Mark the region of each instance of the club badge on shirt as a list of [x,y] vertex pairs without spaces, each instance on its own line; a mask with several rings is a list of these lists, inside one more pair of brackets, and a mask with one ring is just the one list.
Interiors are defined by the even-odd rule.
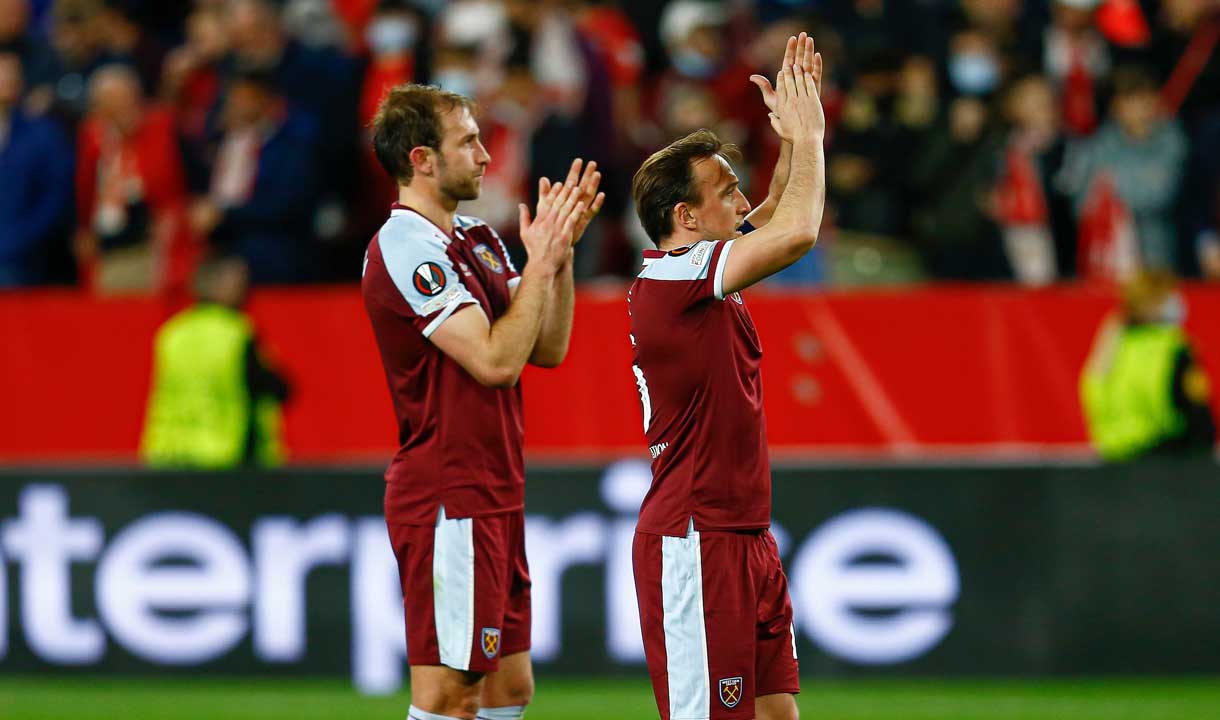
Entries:
[[495,254],[486,244],[481,243],[472,248],[475,254],[483,264],[497,274],[501,274],[505,271],[503,264]]

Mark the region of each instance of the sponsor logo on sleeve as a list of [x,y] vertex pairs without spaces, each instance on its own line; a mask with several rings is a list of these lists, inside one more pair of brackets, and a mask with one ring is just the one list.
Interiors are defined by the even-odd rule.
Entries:
[[458,298],[460,294],[459,286],[451,286],[448,291],[424,303],[421,309],[421,315],[427,316],[443,308]]
[[472,248],[474,253],[481,263],[494,272],[501,275],[504,271],[504,265],[488,245],[481,243]]
[[719,696],[722,703],[728,708],[732,708],[739,704],[742,696],[743,686],[743,680],[742,676],[735,676],[737,677],[723,678],[719,679]]
[[427,261],[418,265],[413,274],[413,283],[416,290],[427,297],[433,297],[438,295],[445,289],[447,282],[444,271],[437,262]]
[[492,659],[499,653],[500,647],[501,631],[497,628],[490,628],[486,627],[482,629],[482,650],[484,654],[488,659]]
[[702,266],[705,262],[708,254],[708,250],[711,246],[711,244],[705,243],[701,243],[692,255],[690,261],[691,265],[696,266]]

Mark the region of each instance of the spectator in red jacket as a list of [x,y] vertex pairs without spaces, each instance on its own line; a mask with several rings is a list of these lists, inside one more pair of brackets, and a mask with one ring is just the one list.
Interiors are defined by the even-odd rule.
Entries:
[[181,256],[186,241],[183,209],[186,196],[172,113],[145,103],[137,73],[125,65],[104,66],[94,73],[89,86],[89,113],[80,127],[76,178],[78,227],[75,243],[79,262],[99,293],[144,292],[165,289],[186,275]]

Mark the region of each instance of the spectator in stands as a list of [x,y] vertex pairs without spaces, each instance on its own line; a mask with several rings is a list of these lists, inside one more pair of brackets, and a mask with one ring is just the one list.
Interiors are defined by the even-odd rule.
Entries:
[[76,175],[77,211],[76,251],[81,268],[93,267],[94,288],[101,293],[144,292],[167,288],[182,280],[181,254],[187,250],[184,217],[186,193],[172,114],[165,109],[145,102],[136,73],[128,66],[112,65],[97,69],[89,82],[90,114],[80,126]]
[[1116,69],[1110,119],[1093,137],[1080,141],[1070,149],[1062,180],[1073,196],[1078,214],[1085,208],[1101,177],[1109,180],[1132,216],[1143,264],[1171,271],[1179,267],[1174,212],[1188,151],[1187,139],[1177,122],[1163,116],[1160,109],[1156,83],[1146,71],[1135,66]]
[[241,309],[248,291],[248,274],[241,260],[219,257],[202,262],[195,275],[196,304],[170,318],[160,329],[155,337],[152,381],[140,450],[141,459],[150,466],[202,469],[226,469],[251,464],[270,466],[281,464],[284,456],[281,439],[281,407],[288,397],[288,384],[267,362],[258,345],[251,320]]
[[208,196],[196,202],[191,211],[191,225],[198,237],[209,237],[213,245],[238,254],[247,262],[254,283],[301,283],[318,279],[319,250],[312,228],[320,178],[317,125],[311,116],[298,112],[280,95],[274,77],[266,71],[248,70],[235,76],[225,101],[222,120],[224,134],[219,147]]
[[119,62],[130,65],[138,73],[145,93],[151,95],[156,94],[161,75],[161,68],[166,49],[152,33],[145,31],[140,25],[136,14],[142,0],[103,0],[103,5],[97,16],[99,42],[107,62]]
[[907,166],[911,148],[903,146],[903,130],[896,115],[898,80],[904,58],[895,52],[880,51],[865,59],[855,70],[853,83],[844,100],[841,118],[827,154],[828,198],[832,201],[837,225],[845,230],[881,235],[895,235],[903,229],[905,215],[904,170]]
[[38,284],[44,279],[47,256],[54,241],[65,233],[72,197],[72,158],[70,146],[59,127],[51,120],[29,117],[21,107],[22,89],[21,58],[16,52],[0,49],[0,288]]
[[54,92],[44,97],[38,96],[31,99],[40,104],[39,110],[52,110],[72,128],[87,111],[89,102],[88,91],[90,75],[108,61],[102,50],[99,19],[102,9],[101,0],[54,0],[50,36],[57,63],[50,85]]
[[21,60],[25,88],[33,97],[33,104],[42,110],[49,107],[54,96],[52,84],[56,76],[57,59],[51,47],[43,38],[30,31],[30,0],[0,0],[0,50],[15,52]]
[[372,120],[386,92],[392,87],[415,80],[418,67],[417,54],[428,30],[427,19],[407,0],[379,0],[365,30],[364,39],[368,54],[363,72],[359,106],[359,124],[362,131],[360,174],[360,184],[364,191],[356,197],[352,209],[353,225],[352,236],[364,239],[372,236],[385,221],[386,208],[397,199],[397,186],[377,161],[372,145]]
[[926,145],[917,152],[911,170],[911,187],[920,189],[913,201],[912,223],[917,245],[931,274],[936,278],[965,280],[1004,279],[1012,275],[1002,251],[999,230],[992,216],[987,189],[992,186],[1002,150],[1003,138],[996,128],[983,101],[975,97],[959,97],[949,106],[947,122],[928,138]]
[[217,111],[222,91],[219,65],[228,52],[228,43],[223,15],[219,9],[210,5],[200,5],[191,12],[186,21],[186,42],[168,53],[162,66],[161,99],[173,110],[181,144],[188,188],[193,194],[204,194],[208,188],[214,152],[213,145]]
[[1081,399],[1092,442],[1102,457],[1113,462],[1156,453],[1210,452],[1215,445],[1216,428],[1210,409],[1210,380],[1192,352],[1188,338],[1182,327],[1187,309],[1172,276],[1157,270],[1138,274],[1123,287],[1122,310],[1102,322],[1080,380]]
[[[251,68],[269,73],[279,93],[291,103],[296,111],[313,115],[317,122],[319,137],[327,139],[320,147],[321,172],[310,178],[320,184],[321,192],[315,213],[319,222],[310,232],[333,239],[343,230],[345,208],[349,206],[357,186],[359,151],[356,144],[360,137],[357,119],[359,85],[354,60],[331,47],[307,45],[289,36],[284,30],[278,4],[270,0],[231,0],[227,7],[227,25],[232,54],[225,66],[227,80]],[[256,283],[261,271],[257,264],[251,264]]]
[[994,199],[996,217],[1001,226],[1005,251],[1016,279],[1023,284],[1043,285],[1063,276],[1069,276],[1074,265],[1075,235],[1070,198],[1056,186],[1054,179],[1061,170],[1066,148],[1062,132],[1061,118],[1052,84],[1042,75],[1028,75],[1016,82],[1005,95],[1004,112],[1010,128]]
[[1098,104],[1101,85],[1110,72],[1111,60],[1109,47],[1094,25],[1094,15],[1100,0],[1052,0],[1052,23],[1044,30],[1042,69],[1058,90],[1065,130],[1080,137],[1091,133],[1098,127]]

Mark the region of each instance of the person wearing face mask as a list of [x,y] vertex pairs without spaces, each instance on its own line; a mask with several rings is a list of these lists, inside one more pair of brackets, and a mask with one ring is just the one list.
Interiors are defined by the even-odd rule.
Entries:
[[1152,454],[1187,454],[1213,451],[1217,430],[1210,408],[1210,383],[1205,371],[1193,353],[1185,330],[1186,306],[1173,275],[1155,270],[1137,274],[1122,287],[1122,309],[1103,320],[1080,379],[1080,394],[1090,438],[1098,453],[1107,461],[1125,461]]

